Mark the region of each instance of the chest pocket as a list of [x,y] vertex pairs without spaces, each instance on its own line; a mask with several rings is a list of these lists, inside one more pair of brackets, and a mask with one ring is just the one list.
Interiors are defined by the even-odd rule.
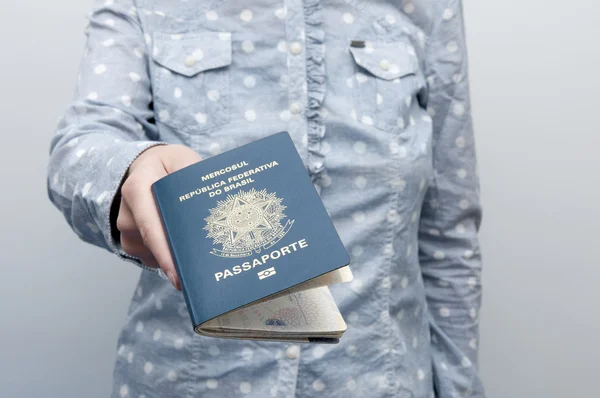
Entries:
[[356,117],[360,122],[388,131],[398,131],[403,129],[407,123],[411,123],[410,118],[410,108],[418,105],[414,99],[424,85],[424,80],[421,74],[414,48],[407,39],[391,42],[384,42],[353,40],[349,45],[349,50],[355,66],[352,88]]
[[207,32],[176,34],[155,32],[153,36],[154,41],[153,60],[153,88],[154,104],[157,120],[174,128],[191,134],[200,132],[228,122],[230,118],[229,110],[230,106],[229,67],[232,61],[231,32]]

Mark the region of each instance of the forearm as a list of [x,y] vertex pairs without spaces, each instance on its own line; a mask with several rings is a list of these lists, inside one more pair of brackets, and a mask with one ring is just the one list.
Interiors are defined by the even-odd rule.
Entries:
[[111,213],[124,177],[130,164],[149,147],[167,143],[158,140],[156,128],[153,122],[150,81],[147,74],[147,47],[131,0],[124,0],[117,3],[98,1],[89,16],[89,23],[86,33],[86,47],[82,58],[74,97],[61,119],[50,144],[50,155],[47,172],[47,189],[50,200],[60,210],[71,227],[82,240],[116,253],[121,257],[141,265],[140,261],[127,255],[120,249]]
[[51,201],[61,212],[73,230],[82,240],[118,254],[121,258],[130,259],[121,250],[116,239],[118,236],[111,221],[111,208],[129,165],[147,148],[165,143],[157,141],[138,139],[134,140],[121,134],[116,134],[107,129],[101,132],[83,132],[74,126],[71,130],[59,132],[52,140],[48,168],[47,192]]

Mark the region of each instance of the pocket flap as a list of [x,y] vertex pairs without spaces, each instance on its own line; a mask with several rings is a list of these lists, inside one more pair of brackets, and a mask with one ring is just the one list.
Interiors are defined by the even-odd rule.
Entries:
[[154,61],[166,68],[175,72],[189,77],[205,70],[226,66],[231,64],[231,32],[212,32],[190,33],[175,34],[160,32],[153,33],[154,47],[152,56]]
[[382,79],[391,80],[407,75],[416,74],[418,67],[418,61],[416,57],[415,50],[411,43],[406,40],[387,42],[360,40],[352,40],[349,44],[349,50],[354,60],[358,65],[372,74]]

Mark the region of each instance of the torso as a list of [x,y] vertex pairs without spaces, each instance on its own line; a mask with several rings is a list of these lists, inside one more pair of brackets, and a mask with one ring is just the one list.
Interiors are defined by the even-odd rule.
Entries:
[[[352,259],[353,282],[330,288],[349,327],[338,345],[306,345],[218,339],[195,335],[181,293],[155,274],[143,271],[120,339],[115,374],[114,396],[118,396],[126,384],[129,396],[162,397],[229,397],[246,395],[260,397],[326,396],[331,397],[431,397],[432,390],[429,330],[423,284],[418,261],[417,231],[420,209],[432,172],[431,119],[421,103],[427,90],[422,61],[424,37],[419,26],[394,5],[383,2],[372,4],[361,1],[312,1],[260,2],[141,0],[138,11],[147,40],[148,65],[152,83],[155,118],[161,140],[188,145],[205,158],[281,130],[289,131]],[[185,58],[196,51],[196,62]]]

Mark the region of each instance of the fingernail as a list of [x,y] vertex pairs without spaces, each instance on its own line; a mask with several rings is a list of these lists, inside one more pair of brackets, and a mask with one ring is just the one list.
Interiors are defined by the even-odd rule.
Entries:
[[169,271],[167,274],[168,278],[174,287],[177,289],[177,286],[174,274],[172,271]]

